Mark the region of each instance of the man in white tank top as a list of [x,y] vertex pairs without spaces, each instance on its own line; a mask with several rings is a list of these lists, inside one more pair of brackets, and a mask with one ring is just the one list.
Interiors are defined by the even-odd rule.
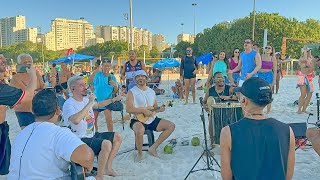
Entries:
[[[154,91],[147,86],[147,75],[145,71],[140,71],[136,73],[135,79],[137,86],[136,86],[129,90],[126,101],[126,111],[134,116],[133,120],[131,118],[130,126],[135,133],[135,140],[138,152],[137,161],[142,161],[142,153],[143,137],[145,130],[149,129],[150,130],[159,132],[163,131],[153,145],[150,147],[148,151],[152,156],[159,157],[156,150],[161,143],[169,137],[175,128],[175,124],[167,120],[156,117],[155,114],[158,112],[162,112],[165,110],[163,106],[157,110],[151,111],[145,108],[148,107],[152,107],[157,108],[158,106],[156,99],[156,95]],[[147,120],[143,123],[136,119],[136,115],[141,114],[148,117]]]

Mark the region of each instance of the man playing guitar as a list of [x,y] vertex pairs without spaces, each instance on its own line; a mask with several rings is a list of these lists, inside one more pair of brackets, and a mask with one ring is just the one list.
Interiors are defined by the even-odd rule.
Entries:
[[[165,110],[163,106],[159,109],[156,100],[156,94],[152,89],[147,86],[147,75],[145,71],[140,71],[135,74],[134,80],[136,81],[137,86],[136,86],[129,90],[126,101],[126,111],[134,116],[135,118],[131,119],[130,126],[135,133],[135,140],[138,152],[137,160],[138,162],[142,160],[142,153],[143,137],[145,130],[149,129],[150,130],[159,132],[162,131],[159,137],[155,142],[149,149],[148,151],[152,156],[159,157],[156,150],[161,143],[169,137],[175,128],[175,124],[167,120],[156,117],[155,114],[158,112],[162,112]],[[141,122],[135,115],[142,114],[145,116],[150,117],[145,122]],[[154,108],[154,110],[150,110],[150,106]]]

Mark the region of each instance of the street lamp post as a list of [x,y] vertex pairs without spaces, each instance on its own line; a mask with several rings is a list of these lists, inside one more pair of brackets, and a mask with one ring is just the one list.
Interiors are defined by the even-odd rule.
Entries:
[[39,29],[38,34],[39,36],[40,34],[40,38],[36,38],[38,39],[36,40],[40,39],[40,40],[42,44],[41,53],[43,65],[43,70],[45,70],[44,55],[44,37],[42,37],[41,31],[41,27],[38,27],[38,31]]
[[252,32],[252,39],[254,42],[255,38],[255,12],[256,0],[254,0],[253,9],[253,17]]
[[182,34],[185,32],[183,31],[184,29],[183,30],[184,23],[181,23],[182,30]]
[[132,15],[132,0],[129,0],[130,6],[130,33],[131,47],[130,46],[131,50],[133,50],[133,22],[132,18],[133,20]]
[[129,27],[128,26],[129,22],[128,24],[129,20],[128,13],[124,13],[124,18],[127,22],[126,28],[127,26],[126,31],[127,34],[128,32],[127,37],[127,44],[128,48],[127,46],[128,52],[130,49],[130,39],[129,41],[130,37],[130,31],[128,29]]
[[196,35],[196,23],[195,10],[197,8],[195,8],[197,5],[198,4],[194,3],[191,5],[194,7],[194,39]]

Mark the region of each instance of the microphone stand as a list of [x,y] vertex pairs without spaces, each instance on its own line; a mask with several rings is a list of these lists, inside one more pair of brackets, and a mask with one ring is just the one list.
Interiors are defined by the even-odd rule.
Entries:
[[[199,100],[200,100],[200,104],[202,109],[202,113],[201,113],[200,117],[202,121],[203,125],[204,138],[205,144],[205,149],[192,168],[187,175],[184,180],[186,180],[190,174],[195,172],[203,170],[206,171],[208,170],[220,172],[222,171],[214,169],[212,167],[213,163],[210,162],[216,161],[215,162],[219,168],[221,168],[218,162],[215,158],[211,153],[208,148],[208,144],[207,142],[205,121],[204,114],[203,101],[203,97],[200,97]],[[205,154],[206,158],[206,168],[195,170],[194,169],[196,165],[197,165],[200,160]]]

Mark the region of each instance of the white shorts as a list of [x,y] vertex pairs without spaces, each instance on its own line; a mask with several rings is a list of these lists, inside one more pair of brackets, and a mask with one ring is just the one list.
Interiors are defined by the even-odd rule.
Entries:
[[242,87],[242,86],[244,82],[244,80],[239,80],[238,87]]

